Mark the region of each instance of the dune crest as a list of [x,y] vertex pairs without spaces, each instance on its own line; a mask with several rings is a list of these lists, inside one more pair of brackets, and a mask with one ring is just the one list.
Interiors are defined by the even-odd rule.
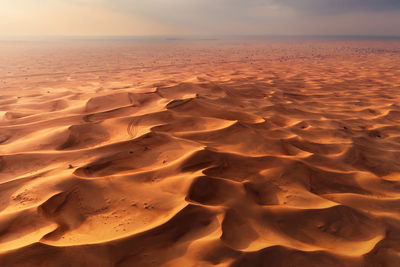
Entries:
[[[148,47],[142,43],[129,42],[52,44],[58,47],[57,54],[50,44],[17,44],[13,47],[0,42],[0,50],[9,55],[0,57],[8,66],[7,70],[0,69],[1,86],[4,93],[0,97],[0,266],[55,266],[62,263],[79,266],[400,266],[400,65],[400,42],[361,41],[357,42],[308,40],[292,43],[272,41],[208,41],[167,42]],[[25,56],[29,70],[18,64]],[[42,58],[49,58],[48,65],[41,62]],[[29,52],[23,48],[31,45]]]

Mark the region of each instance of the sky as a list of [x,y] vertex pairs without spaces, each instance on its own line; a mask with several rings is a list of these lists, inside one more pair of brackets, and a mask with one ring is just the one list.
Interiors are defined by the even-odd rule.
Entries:
[[400,36],[400,0],[0,0],[0,36],[145,36],[211,36],[254,35],[378,35]]

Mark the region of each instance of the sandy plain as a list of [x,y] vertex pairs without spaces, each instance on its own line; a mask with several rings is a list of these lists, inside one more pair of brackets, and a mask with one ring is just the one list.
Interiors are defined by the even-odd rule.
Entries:
[[400,266],[400,41],[357,40],[288,39],[284,40],[234,41],[205,40],[201,41],[92,41],[0,42],[0,266]]

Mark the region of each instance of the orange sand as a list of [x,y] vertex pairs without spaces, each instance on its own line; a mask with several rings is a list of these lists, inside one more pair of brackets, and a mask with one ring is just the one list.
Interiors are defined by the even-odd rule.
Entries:
[[0,266],[400,266],[400,42],[384,41],[269,40],[265,41],[65,42],[0,42]]

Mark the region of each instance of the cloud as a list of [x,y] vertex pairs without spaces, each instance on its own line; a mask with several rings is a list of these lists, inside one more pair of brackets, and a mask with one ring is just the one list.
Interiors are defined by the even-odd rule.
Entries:
[[387,12],[400,11],[400,0],[115,0],[111,1],[101,0],[75,0],[73,1],[97,2],[101,1],[110,8],[120,12],[129,12],[134,14],[152,18],[156,20],[178,23],[186,23],[193,24],[217,22],[221,23],[239,21],[248,22],[252,20],[258,20],[262,19],[267,20],[279,16],[284,19],[288,16],[315,16],[338,15],[353,13],[382,13]]
[[2,6],[0,13],[0,34],[8,31],[41,33],[40,31],[51,33],[69,34],[106,35],[111,34],[142,35],[146,33],[156,35],[163,35],[186,34],[190,35],[281,34],[373,34],[400,35],[400,4],[400,0],[2,0]]
[[297,11],[313,15],[335,15],[352,12],[378,12],[387,11],[400,10],[400,0],[280,0],[279,3],[287,6]]
[[102,0],[17,0],[13,1],[9,0],[3,0],[10,2],[0,10],[0,36],[45,35],[108,35],[150,35],[161,32],[176,31],[176,28],[171,29],[167,25],[158,23],[154,20],[140,17],[133,14],[126,14],[106,8]]
[[[400,30],[393,27],[393,23],[400,24],[400,0],[116,0],[107,2],[108,7],[119,12],[131,13],[180,28],[188,34],[293,34],[336,34],[341,32],[345,34],[400,34]],[[344,22],[351,24],[345,26]],[[323,31],[325,24],[327,30]]]
[[75,0],[73,1],[94,2],[102,2],[114,8],[121,10],[139,12],[147,15],[168,16],[173,15],[177,17],[194,16],[210,16],[216,14],[222,15],[222,17],[231,15],[240,16],[245,15],[247,10],[255,8],[264,8],[270,6],[278,8],[291,9],[292,11],[318,15],[319,14],[338,14],[352,12],[375,12],[400,10],[400,0],[168,0],[116,0],[112,1],[100,0]]

